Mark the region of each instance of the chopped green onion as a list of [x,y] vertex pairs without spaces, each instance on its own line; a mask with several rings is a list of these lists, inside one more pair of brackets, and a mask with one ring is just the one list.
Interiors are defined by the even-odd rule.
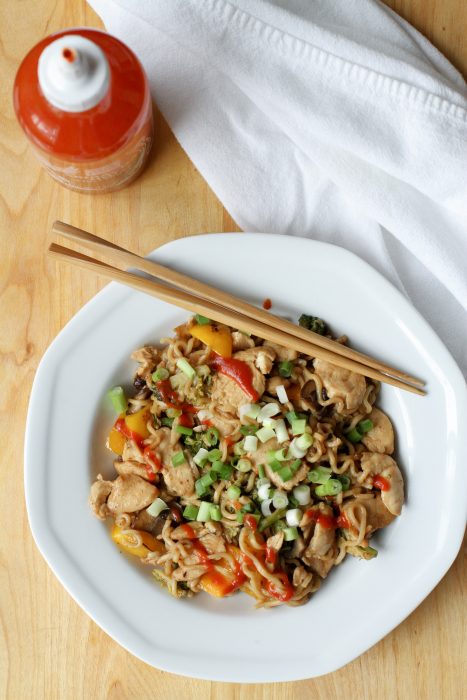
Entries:
[[278,385],[276,388],[276,394],[281,404],[286,404],[289,400],[286,390],[285,386],[283,385]]
[[171,429],[174,419],[167,416],[163,416],[161,419],[161,425],[163,426],[170,427]]
[[251,471],[252,466],[251,462],[247,459],[240,459],[236,467],[238,471],[245,473]]
[[244,444],[244,440],[239,442],[235,443],[233,447],[233,451],[236,456],[240,456],[244,454],[245,454]]
[[270,483],[267,479],[266,481],[265,479],[266,483],[260,485],[258,489],[258,497],[260,501],[264,501],[270,498]]
[[257,431],[259,426],[255,425],[247,424],[249,425],[243,425],[240,427],[240,431],[242,435],[246,436],[250,436],[254,435]]
[[238,511],[236,514],[236,518],[237,522],[242,523],[244,519],[245,513],[241,511]]
[[255,509],[255,506],[250,502],[246,502],[248,503],[244,504],[241,510],[245,513],[253,513]]
[[204,448],[200,448],[196,454],[193,459],[196,465],[201,466],[203,466],[207,460],[209,455],[208,451]]
[[280,412],[280,408],[279,404],[273,402],[271,403],[266,403],[260,410],[256,418],[258,422],[262,422],[266,419],[269,419]]
[[208,460],[212,463],[219,460],[221,458],[222,454],[221,450],[217,449],[213,449],[208,452]]
[[320,466],[308,472],[308,481],[314,483],[319,484],[323,484],[331,478],[332,470],[331,468],[328,468]]
[[296,458],[300,458],[304,457],[306,453],[306,449],[302,449],[298,446],[297,442],[298,438],[294,438],[290,444],[289,449],[290,455],[291,455]]
[[313,443],[313,436],[309,433],[305,433],[301,435],[295,441],[298,448],[302,450],[307,450]]
[[212,470],[214,470],[216,472],[220,471],[225,465],[225,463],[219,460],[217,460],[212,463]]
[[286,520],[279,520],[273,524],[273,529],[275,533],[283,531],[287,529],[287,525],[285,521]]
[[178,409],[172,408],[168,408],[166,411],[167,416],[172,419],[178,417],[182,414],[182,411]]
[[318,497],[330,496],[334,496],[342,492],[342,485],[340,481],[336,479],[332,478],[324,483],[316,487],[315,492]]
[[363,436],[357,428],[353,428],[345,434],[346,438],[352,443],[356,443],[360,442]]
[[282,449],[273,452],[273,458],[277,459],[279,461],[285,461],[286,459],[286,455],[285,450],[284,448],[280,448]]
[[175,431],[181,434],[190,436],[191,434],[192,436],[193,432],[192,428],[189,428],[181,425],[177,425],[175,428]]
[[298,526],[302,518],[302,512],[299,508],[295,508],[287,511],[286,515],[286,519],[287,523],[290,527],[294,527]]
[[281,418],[276,421],[274,428],[276,435],[277,441],[281,444],[284,442],[288,441],[289,437],[287,428],[284,420]]
[[244,440],[244,448],[246,452],[255,452],[257,449],[258,444],[258,440],[256,436],[254,435],[248,435]]
[[174,467],[175,467],[179,466],[185,462],[185,456],[183,452],[184,451],[180,451],[172,455],[172,460],[171,460]]
[[306,427],[306,419],[295,419],[291,421],[292,434],[295,435],[301,435],[305,433]]
[[191,379],[196,376],[196,372],[195,370],[186,359],[187,358],[179,358],[176,362],[177,367],[188,377]]
[[211,323],[211,320],[208,318],[200,314],[195,314],[195,320],[198,325],[206,325]]
[[306,485],[302,484],[297,486],[293,489],[293,495],[300,506],[301,505],[307,505],[310,503],[311,499],[310,487]]
[[250,418],[254,420],[256,419],[262,407],[258,404],[253,404],[249,403],[247,404],[242,404],[239,409],[239,414],[240,418],[245,416]]
[[202,439],[207,445],[212,446],[216,445],[219,439],[219,431],[214,427],[209,427],[202,435]]
[[281,361],[278,366],[278,371],[280,376],[283,377],[287,378],[291,376],[294,366],[293,362],[289,361]]
[[292,425],[292,421],[299,419],[299,417],[297,413],[293,411],[289,412],[288,411],[285,415],[290,425]]
[[222,516],[220,506],[216,504],[214,504],[210,506],[210,516],[211,520],[216,521],[220,521],[222,520]]
[[263,464],[259,464],[261,465],[258,465],[258,475],[260,479],[264,479],[265,477],[265,469]]
[[300,459],[296,459],[290,466],[290,467],[292,470],[293,474],[297,473],[296,472],[300,467],[302,463]]
[[126,412],[128,405],[124,390],[121,386],[115,386],[108,391],[107,395],[109,398],[116,413],[119,414]]
[[293,472],[291,468],[287,466],[288,467],[282,467],[277,473],[284,483],[285,482],[289,481],[293,476]]
[[342,486],[342,490],[345,491],[349,490],[351,482],[349,477],[346,475],[336,475],[335,478],[336,478],[341,482]]
[[208,491],[210,486],[214,483],[214,479],[212,478],[210,473],[206,473],[195,482],[195,487],[197,495],[200,497],[204,496]]
[[356,547],[362,552],[362,558],[366,559],[370,559],[374,558],[378,555],[378,551],[374,548],[370,546],[364,547],[360,546]]
[[287,494],[281,491],[277,490],[274,493],[272,501],[274,508],[278,509],[287,507],[288,505],[288,499]]
[[297,527],[287,527],[283,530],[284,536],[284,540],[287,541],[292,541],[297,539],[298,537],[298,532]]
[[230,460],[230,465],[235,468],[236,468],[237,465],[239,460],[240,460],[240,456],[234,455]]
[[256,434],[257,437],[263,444],[274,437],[275,437],[275,433],[273,429],[269,427],[262,427]]
[[373,429],[374,425],[373,422],[369,419],[364,419],[357,424],[357,428],[360,433],[364,434],[368,432]]
[[238,486],[234,485],[232,485],[227,489],[226,493],[227,497],[231,500],[238,500],[241,494],[241,490]]
[[156,371],[152,373],[151,377],[154,383],[155,382],[165,380],[169,377],[169,372],[166,368],[162,367],[161,367],[156,370]]
[[210,511],[212,504],[206,501],[202,501],[200,505],[199,510],[197,517],[197,521],[204,522],[208,521],[211,519],[211,515]]
[[263,519],[259,527],[260,533],[266,529],[285,516],[286,512],[286,507],[275,511],[274,513],[267,517]]
[[160,499],[161,498],[156,498],[150,506],[146,510],[147,513],[155,518],[164,510],[169,508],[168,507],[164,500]]
[[219,477],[222,479],[226,480],[231,478],[233,473],[233,469],[230,465],[224,464],[222,468],[218,470]]
[[198,515],[199,509],[197,506],[191,505],[187,505],[184,510],[183,513],[183,517],[187,520],[192,520],[190,521],[196,520]]
[[277,459],[274,458],[268,462],[269,467],[275,472],[279,472],[284,466],[282,463],[277,460]]

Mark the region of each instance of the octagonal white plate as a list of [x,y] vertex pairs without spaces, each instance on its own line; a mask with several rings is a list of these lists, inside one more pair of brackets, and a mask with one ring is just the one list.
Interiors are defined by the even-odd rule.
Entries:
[[453,562],[461,543],[466,518],[466,387],[460,372],[440,340],[400,293],[364,262],[342,248],[297,238],[259,234],[218,234],[186,238],[171,243],[151,254],[152,258],[260,304],[266,296],[273,300],[273,312],[296,319],[302,311],[325,317],[336,333],[347,333],[353,345],[427,380],[428,397],[422,398],[384,385],[380,403],[390,415],[397,430],[398,459],[405,477],[407,498],[401,517],[373,539],[379,551],[378,559],[367,562],[349,558],[332,573],[306,607],[255,611],[252,599],[242,594],[221,601],[202,594],[190,600],[174,600],[154,583],[149,569],[120,553],[109,538],[106,526],[91,515],[87,502],[90,483],[98,472],[111,475],[111,457],[104,447],[105,436],[114,417],[106,413],[102,399],[109,386],[130,381],[135,367],[128,358],[133,349],[166,335],[188,316],[183,311],[112,282],[73,318],[48,349],[37,372],[30,401],[25,446],[25,489],[30,525],[38,547],[62,584],[94,621],[128,651],[157,668],[199,678],[237,682],[265,682],[303,679],[331,672],[360,655],[400,623],[435,586]]

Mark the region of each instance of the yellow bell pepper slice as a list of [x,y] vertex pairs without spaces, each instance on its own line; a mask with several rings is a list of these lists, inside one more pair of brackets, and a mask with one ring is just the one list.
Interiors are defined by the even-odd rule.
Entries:
[[[224,597],[233,593],[232,585],[238,573],[233,571],[230,565],[225,561],[220,560],[216,563],[220,563],[225,571],[225,574],[215,571],[209,571],[203,575],[200,581],[200,587],[207,593],[215,597]],[[242,558],[242,554],[239,548],[229,544],[228,551],[233,554],[236,560],[240,562]],[[236,586],[235,589],[241,586]]]
[[116,454],[122,456],[126,440],[125,436],[114,428],[112,428],[109,434],[107,442],[107,447]]
[[162,554],[165,550],[163,543],[153,537],[149,532],[138,530],[132,530],[129,532],[133,532],[141,537],[143,543],[138,547],[131,547],[128,543],[127,537],[128,530],[125,531],[116,525],[112,527],[111,535],[112,539],[118,546],[120,550],[137,557],[142,558],[146,557],[149,552],[156,552]]
[[194,337],[199,339],[208,346],[215,352],[223,357],[229,358],[232,354],[232,338],[230,330],[227,327],[210,324],[201,325],[195,323],[189,330],[190,334]]
[[147,427],[147,423],[150,416],[150,412],[148,408],[145,407],[134,413],[129,415],[125,415],[125,422],[128,429],[136,433],[143,439],[147,438],[149,436],[149,432]]

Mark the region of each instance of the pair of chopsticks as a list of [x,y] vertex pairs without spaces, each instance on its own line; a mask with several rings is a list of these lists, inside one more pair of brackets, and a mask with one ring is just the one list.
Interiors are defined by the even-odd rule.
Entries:
[[[185,309],[190,312],[204,315],[217,322],[247,331],[264,339],[295,350],[306,355],[319,358],[362,375],[420,395],[425,395],[424,382],[389,365],[256,307],[228,293],[137,255],[121,247],[83,230],[57,220],[52,227],[52,233],[79,244],[93,254],[104,255],[113,264],[110,265],[55,243],[49,245],[49,253],[57,259],[74,264]],[[162,284],[158,281],[144,278],[135,273],[120,269],[114,265],[134,268],[171,285]]]

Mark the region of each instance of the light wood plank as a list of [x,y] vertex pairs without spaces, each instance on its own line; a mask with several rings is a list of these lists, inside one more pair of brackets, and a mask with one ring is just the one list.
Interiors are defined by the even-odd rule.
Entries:
[[[1,35],[0,130],[2,165],[0,173],[0,229],[2,258],[0,268],[0,387],[0,428],[4,446],[0,470],[0,511],[3,517],[0,539],[0,698],[19,700],[26,698],[73,700],[80,698],[97,700],[193,698],[219,700],[331,700],[343,698],[385,698],[461,699],[467,679],[463,670],[466,651],[464,584],[467,571],[465,550],[433,593],[402,625],[367,653],[343,669],[326,677],[297,683],[254,686],[200,682],[154,670],[124,651],[87,618],[51,574],[32,541],[24,508],[22,473],[22,448],[29,391],[36,368],[45,349],[64,324],[104,283],[91,275],[47,261],[45,255],[47,233],[54,218],[68,220],[85,229],[95,230],[142,254],[165,241],[194,233],[239,230],[176,142],[161,117],[157,115],[157,145],[145,175],[121,193],[91,198],[64,190],[50,180],[35,162],[14,117],[11,101],[12,80],[20,59],[42,37],[65,26],[99,25],[98,19],[82,0],[67,3],[63,0],[22,1],[0,3],[0,27]],[[463,0],[392,0],[387,2],[432,40],[466,75],[467,71],[467,3]],[[368,615],[374,605],[383,604],[375,590],[369,598]],[[318,643],[310,629],[310,644]],[[343,615],[348,601],[343,598]]]

